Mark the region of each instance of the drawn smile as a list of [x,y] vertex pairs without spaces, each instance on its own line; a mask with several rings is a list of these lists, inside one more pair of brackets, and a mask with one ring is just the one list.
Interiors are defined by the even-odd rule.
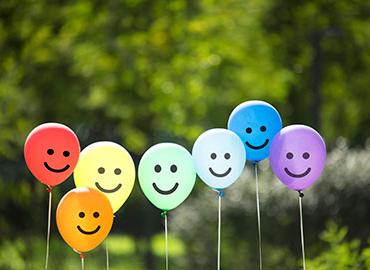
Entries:
[[87,231],[83,230],[78,224],[77,228],[80,232],[87,235],[91,235],[96,233],[100,230],[101,226],[99,224],[96,229],[92,231]]
[[252,145],[248,142],[246,142],[246,145],[250,148],[256,150],[258,150],[264,148],[269,143],[269,139],[265,139],[267,140],[261,145],[257,146]]
[[215,172],[210,166],[209,170],[211,174],[217,177],[224,177],[228,175],[231,171],[232,170],[230,166],[227,171],[223,173],[220,174]]
[[179,185],[180,184],[176,182],[174,186],[172,186],[174,187],[168,190],[163,190],[159,188],[156,184],[157,183],[153,183],[152,185],[155,190],[159,193],[163,195],[167,195],[171,194],[176,191]]
[[122,185],[120,182],[115,188],[111,189],[106,189],[101,186],[98,182],[95,182],[95,186],[101,191],[105,193],[113,193],[119,190],[122,186]]
[[70,165],[67,164],[64,168],[60,169],[56,169],[49,166],[47,162],[44,162],[44,166],[47,167],[45,168],[52,172],[56,173],[60,173],[64,172],[70,168]]
[[290,172],[288,168],[284,168],[284,169],[286,173],[287,174],[292,177],[297,178],[301,178],[306,176],[310,173],[311,169],[312,168],[308,168],[304,173],[300,174],[295,174],[291,172]]

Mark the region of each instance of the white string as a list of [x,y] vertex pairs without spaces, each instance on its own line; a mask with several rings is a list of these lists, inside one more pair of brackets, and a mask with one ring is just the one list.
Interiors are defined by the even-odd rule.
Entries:
[[259,257],[259,269],[262,270],[262,244],[261,225],[260,206],[259,194],[259,190],[258,171],[258,163],[254,163],[255,174],[256,186],[256,197],[257,215],[258,233],[258,239]]
[[299,198],[300,217],[300,228],[301,236],[302,254],[303,266],[303,270],[306,270],[305,253],[304,235],[303,218],[303,212],[302,201],[301,192]]
[[51,217],[52,199],[52,192],[50,186],[48,189],[49,195],[48,212],[48,219],[47,236],[46,251],[45,266],[45,270],[49,269],[48,268],[49,254],[49,249],[50,243],[49,245],[50,239],[51,221]]
[[169,268],[169,261],[168,244],[168,225],[167,214],[165,211],[164,215],[165,221],[165,243],[166,259],[166,270],[170,269]]
[[222,210],[221,206],[221,202],[222,198],[221,194],[219,194],[218,207],[218,250],[217,265],[217,269],[220,270],[221,264],[220,266],[221,256],[221,210]]
[[80,254],[81,262],[81,270],[84,270],[84,255],[82,254]]
[[106,269],[109,270],[109,253],[108,240],[105,241],[106,247]]

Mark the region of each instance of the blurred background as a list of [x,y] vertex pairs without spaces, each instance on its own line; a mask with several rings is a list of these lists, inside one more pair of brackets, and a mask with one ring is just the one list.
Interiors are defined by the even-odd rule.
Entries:
[[[229,114],[236,105],[249,99],[262,99],[274,105],[282,115],[284,124],[301,123],[315,127],[325,138],[329,152],[326,170],[316,185],[304,193],[304,213],[308,269],[323,270],[370,269],[370,107],[370,2],[358,0],[317,0],[307,1],[285,0],[186,0],[29,1],[5,0],[0,3],[0,270],[43,269],[44,262],[47,220],[47,193],[44,186],[34,179],[26,167],[23,157],[23,144],[28,133],[40,123],[54,121],[68,125],[78,134],[82,148],[98,140],[112,140],[125,146],[134,157],[137,165],[144,151],[151,145],[166,141],[180,143],[190,150],[195,139],[207,128],[225,127]],[[163,222],[157,209],[148,202],[136,184],[133,194],[116,216],[113,231],[109,237],[111,269],[151,270],[164,268]],[[183,205],[170,213],[170,269],[216,269],[217,196],[198,180],[195,190]],[[260,167],[263,256],[265,269],[283,270],[300,269],[301,261],[297,194],[285,188],[272,174],[267,160]],[[239,182],[226,191],[223,215],[222,269],[253,270],[258,266],[257,228],[254,179],[249,164]],[[49,270],[79,269],[79,257],[61,239],[53,222]],[[103,246],[86,255],[86,269],[105,269],[105,252]],[[69,179],[54,190],[53,213],[61,196],[73,187],[73,180]]]

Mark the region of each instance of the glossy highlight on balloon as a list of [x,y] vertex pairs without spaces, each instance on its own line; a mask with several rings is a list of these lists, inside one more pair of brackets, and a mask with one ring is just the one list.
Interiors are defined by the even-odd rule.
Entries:
[[243,143],[235,133],[229,130],[220,128],[209,130],[200,135],[194,144],[192,153],[197,172],[200,178],[209,186],[215,189],[223,189],[228,187],[234,183],[239,177],[244,169],[246,157],[245,149]]
[[118,211],[128,198],[132,191],[135,181],[135,175],[136,175],[134,162],[128,151],[122,146],[116,143],[107,141],[102,141],[91,144],[81,151],[79,160],[74,172],[74,179],[76,187],[91,187],[105,194],[109,200],[112,206],[114,212]]
[[34,128],[26,139],[24,149],[24,155],[27,166],[33,175],[41,182],[51,187],[58,185],[67,179],[72,173],[77,163],[80,152],[80,145],[76,134],[69,128],[63,124],[55,123],[45,123]]
[[237,106],[232,112],[228,121],[228,129],[236,133],[243,142],[246,152],[246,159],[253,162],[258,162],[268,157],[270,145],[273,138],[280,130],[282,127],[282,120],[277,110],[269,103],[262,101],[254,100],[256,101],[247,101]]
[[67,244],[73,249],[81,253],[89,251],[95,248],[102,243],[109,233],[112,227],[113,221],[113,211],[109,201],[105,195],[95,189],[83,187],[84,188],[75,188],[63,196],[57,208],[56,217],[57,226],[60,234]]
[[289,188],[293,190],[302,191],[306,189],[316,182],[320,176],[325,166],[326,156],[326,148],[324,140],[318,132],[312,128],[304,125],[292,125],[284,128],[275,136],[271,145],[270,152],[270,164],[273,171],[280,180],[284,184]]
[[144,154],[139,164],[138,175],[140,186],[146,197],[158,208],[164,211],[167,211],[175,208],[183,202],[190,194],[195,184],[196,178],[196,173],[192,158],[189,152],[183,147],[177,144],[171,143],[160,143],[149,148]]

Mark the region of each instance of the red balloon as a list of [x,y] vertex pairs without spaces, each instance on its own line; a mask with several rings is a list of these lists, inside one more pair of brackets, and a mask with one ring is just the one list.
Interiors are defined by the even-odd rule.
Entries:
[[27,137],[24,147],[24,155],[27,166],[33,175],[41,182],[51,187],[59,184],[66,180],[72,173],[78,161],[80,152],[80,146],[79,141],[75,133],[71,129],[64,125],[56,123],[46,123],[35,127]]

